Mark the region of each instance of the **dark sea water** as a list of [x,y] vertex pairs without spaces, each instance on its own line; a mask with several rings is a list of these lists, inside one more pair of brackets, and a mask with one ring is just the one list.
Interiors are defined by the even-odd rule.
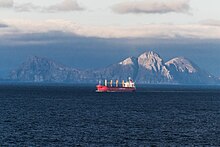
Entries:
[[220,87],[210,86],[212,87],[166,86],[147,86],[140,88],[134,93],[95,93],[94,87],[63,85],[0,85],[0,146],[188,146],[196,145],[201,146],[220,146]]

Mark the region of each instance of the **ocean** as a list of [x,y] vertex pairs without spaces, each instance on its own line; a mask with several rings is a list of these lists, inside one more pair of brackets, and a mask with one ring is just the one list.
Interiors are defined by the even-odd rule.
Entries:
[[96,93],[94,86],[61,85],[49,84],[45,85],[17,84],[0,85],[0,146],[63,146],[144,146],[220,146],[220,86],[158,86],[154,85],[148,86],[139,85],[137,92],[131,93]]

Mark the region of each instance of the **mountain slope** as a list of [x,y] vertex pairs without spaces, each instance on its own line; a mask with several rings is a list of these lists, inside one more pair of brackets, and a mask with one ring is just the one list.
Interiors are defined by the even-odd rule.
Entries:
[[137,75],[139,66],[138,65],[137,58],[133,57],[130,57],[116,64],[114,64],[106,68],[96,71],[95,70],[96,75],[96,79],[108,79],[117,80],[117,79],[121,81],[121,80],[125,80],[129,77],[135,79]]
[[195,64],[189,60],[183,57],[176,57],[176,58],[169,60],[171,61],[166,62],[166,64],[173,78],[174,82],[178,83],[191,84],[195,84],[193,83],[199,84],[216,83],[217,79],[212,75],[202,70]]
[[12,71],[10,76],[12,80],[20,81],[39,82],[66,82],[74,80],[80,82],[81,80],[81,71],[71,68],[66,67],[60,64],[58,64],[48,59],[34,56],[32,57],[31,57],[25,62],[21,65],[21,67],[16,70]]

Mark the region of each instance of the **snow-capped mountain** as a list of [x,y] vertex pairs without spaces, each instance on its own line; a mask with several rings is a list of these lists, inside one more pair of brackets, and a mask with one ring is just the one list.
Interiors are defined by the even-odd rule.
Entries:
[[168,82],[172,80],[172,76],[170,75],[169,71],[166,66],[163,60],[157,53],[150,51],[151,52],[146,52],[142,54],[138,57],[139,70],[138,75],[136,80],[141,83],[164,83]]
[[173,81],[177,83],[182,83],[191,84],[195,83],[199,84],[208,83],[214,83],[218,80],[214,76],[206,72],[201,69],[195,64],[191,61],[190,60],[183,57],[176,57],[176,58],[169,60],[171,61],[166,62],[166,64],[173,78]]
[[34,57],[30,58],[25,62],[17,69],[11,72],[10,77],[11,80],[19,81],[38,82],[61,82],[84,83],[97,83],[98,80],[102,80],[106,79],[111,80],[125,80],[129,77],[133,78],[137,83],[141,83],[166,84],[170,83],[187,84],[214,84],[219,82],[219,79],[201,69],[195,64],[189,60],[183,57],[177,57],[165,63],[161,57],[157,53],[150,51],[142,54],[138,57],[130,57],[123,60],[117,63],[101,69],[97,70],[92,70],[84,71],[64,66],[46,58]]

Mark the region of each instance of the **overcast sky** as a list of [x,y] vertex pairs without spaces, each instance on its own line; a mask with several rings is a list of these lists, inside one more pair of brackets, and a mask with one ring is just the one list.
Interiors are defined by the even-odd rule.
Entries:
[[[191,59],[198,62],[203,68],[212,63],[208,70],[212,71],[215,75],[220,76],[220,70],[217,70],[217,64],[220,60],[216,54],[220,53],[219,45],[220,33],[220,8],[220,0],[0,0],[0,55],[2,58],[0,59],[2,68],[0,72],[6,69],[8,70],[15,67],[16,59],[20,59],[25,58],[30,55],[37,54],[54,58],[62,60],[61,57],[67,54],[74,54],[67,60],[63,59],[63,62],[73,66],[78,65],[76,59],[73,63],[69,63],[74,56],[77,47],[84,46],[85,50],[77,50],[78,55],[84,55],[88,50],[94,53],[97,49],[104,48],[99,46],[95,46],[99,38],[106,40],[111,39],[119,39],[126,38],[141,39],[138,41],[133,39],[133,45],[130,49],[128,44],[123,46],[115,44],[116,49],[127,48],[123,57],[134,53],[138,54],[146,47],[158,50],[168,58],[178,55],[184,55],[195,58],[191,54],[202,50],[207,52],[206,59],[203,55],[198,55],[196,59]],[[95,37],[97,39],[93,43],[93,50],[89,49],[90,45],[87,46],[73,40],[76,39],[74,35],[83,37],[90,39]],[[57,45],[62,46],[62,51],[59,50],[59,54],[52,56],[50,51],[56,48]],[[188,47],[184,50],[184,45],[188,44],[186,40],[195,41],[193,46]],[[65,41],[59,36],[64,36],[70,40],[71,45],[67,46]],[[164,43],[167,49],[172,46],[172,53],[165,52],[163,48]],[[35,49],[43,46],[44,44],[44,51],[40,54]],[[19,56],[14,51],[18,47],[21,51]],[[114,63],[111,56],[106,64]],[[167,42],[158,42],[158,39],[167,40]],[[181,37],[184,40],[182,44],[178,41]],[[134,51],[134,47],[140,47],[140,50]],[[120,59],[123,55],[119,54],[117,59]],[[110,50],[111,46],[104,46]],[[208,63],[204,64],[204,58]],[[150,38],[151,42],[146,45]],[[28,45],[29,51],[25,49]],[[97,56],[103,56],[101,53]],[[81,67],[87,67],[86,64]],[[10,56],[10,62],[8,61]]]

